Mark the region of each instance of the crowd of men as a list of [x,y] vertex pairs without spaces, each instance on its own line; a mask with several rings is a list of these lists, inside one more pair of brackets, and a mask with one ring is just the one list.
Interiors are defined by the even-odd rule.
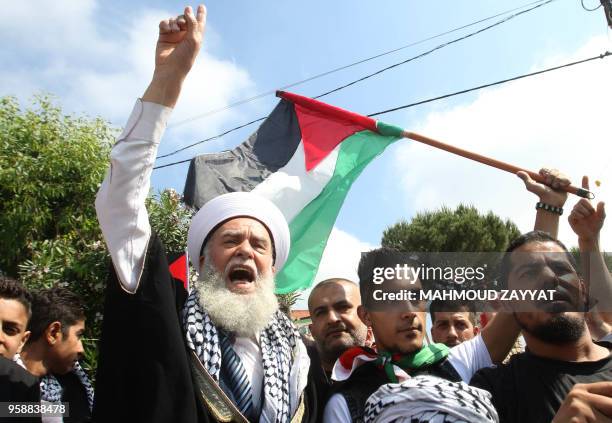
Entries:
[[[56,287],[29,293],[20,282],[5,276],[0,276],[0,400],[13,403],[25,402],[29,403],[56,404],[62,402],[70,404],[70,417],[64,421],[90,421],[94,391],[87,374],[79,363],[84,351],[81,339],[85,329],[85,311],[81,299],[66,288]],[[40,421],[40,417],[17,417],[19,413],[13,413],[19,421]],[[9,417],[8,410],[3,410],[5,414],[0,417],[0,421]]]
[[[313,342],[305,343],[291,320],[279,310],[274,291],[274,276],[288,258],[290,244],[288,223],[273,203],[252,193],[227,193],[207,202],[193,217],[187,240],[190,261],[199,276],[191,292],[184,292],[170,274],[163,244],[151,228],[145,206],[153,163],[165,125],[202,43],[206,13],[204,6],[160,23],[154,76],[142,99],[138,100],[125,128],[111,152],[111,166],[95,201],[99,221],[113,262],[112,275],[108,283],[95,393],[78,361],[83,352],[84,311],[79,299],[63,287],[28,293],[18,281],[3,279],[0,285],[0,401],[69,402],[71,421],[184,422],[586,422],[612,420],[612,321],[605,298],[612,298],[612,281],[600,251],[599,240],[605,217],[603,202],[595,206],[585,199],[579,200],[568,217],[580,250],[590,257],[580,276],[572,254],[556,237],[569,181],[556,171],[543,169],[541,183],[520,172],[527,189],[538,197],[534,230],[512,240],[502,261],[498,281],[506,290],[548,289],[560,294],[554,300],[520,311],[505,308],[478,314],[473,303],[408,301],[380,304],[373,301],[374,269],[398,265],[398,252],[382,247],[361,255],[357,282],[338,278],[322,281],[313,288],[308,299]],[[386,286],[396,291],[425,289],[426,280],[386,280]],[[421,264],[414,258],[401,262],[416,268]],[[432,318],[429,340],[426,316]]]

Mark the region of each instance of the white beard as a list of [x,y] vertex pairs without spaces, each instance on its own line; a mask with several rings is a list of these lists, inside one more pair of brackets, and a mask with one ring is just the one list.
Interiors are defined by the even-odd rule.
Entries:
[[259,274],[255,280],[255,292],[247,294],[238,294],[227,289],[223,275],[205,264],[201,270],[199,279],[195,286],[200,304],[209,315],[212,321],[217,327],[236,334],[238,336],[250,337],[260,332],[268,325],[278,308],[278,302],[274,290],[275,284],[272,274]]

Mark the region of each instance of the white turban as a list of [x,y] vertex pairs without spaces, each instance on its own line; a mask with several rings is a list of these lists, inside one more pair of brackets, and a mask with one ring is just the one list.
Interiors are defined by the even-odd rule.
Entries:
[[192,219],[188,233],[188,252],[190,260],[195,269],[199,271],[199,258],[203,243],[211,233],[220,224],[230,219],[240,217],[251,217],[263,223],[270,233],[273,242],[276,255],[275,264],[277,271],[281,269],[287,259],[290,246],[290,233],[286,219],[278,207],[269,200],[256,194],[248,192],[234,192],[221,195],[210,200],[202,206]]

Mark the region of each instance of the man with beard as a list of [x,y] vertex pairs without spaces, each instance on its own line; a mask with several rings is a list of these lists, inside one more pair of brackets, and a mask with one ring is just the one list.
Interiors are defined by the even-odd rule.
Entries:
[[316,397],[316,403],[310,406],[311,410],[315,409],[317,417],[316,421],[321,421],[323,414],[324,406],[327,402],[332,384],[331,373],[336,360],[349,348],[357,346],[365,346],[368,341],[368,327],[358,318],[357,309],[361,303],[361,299],[358,285],[350,280],[338,278],[331,278],[318,283],[312,290],[308,299],[308,305],[311,321],[310,330],[316,345],[307,349],[312,362],[309,371],[309,384],[307,389],[314,389],[317,395],[310,395],[311,399]]
[[[612,370],[611,343],[593,341],[585,320],[586,299],[584,283],[577,274],[572,256],[561,242],[543,232],[534,231],[521,236],[511,244],[502,263],[500,281],[510,289],[555,289],[554,301],[523,305],[530,310],[514,312],[514,317],[522,329],[527,346],[526,353],[514,355],[506,365],[480,371],[473,377],[471,384],[489,391],[501,422],[547,422],[608,421],[612,414]],[[596,209],[586,200],[581,200],[570,214],[570,224],[578,236],[580,249],[582,253],[597,251],[599,235],[605,216],[603,202]],[[609,275],[602,259],[593,263],[589,283],[610,290]],[[608,275],[599,281],[593,278],[593,274]],[[588,181],[583,181],[583,187],[588,188]]]
[[[413,376],[428,375],[455,382],[468,382],[477,370],[503,361],[520,331],[509,314],[499,313],[477,337],[451,348],[443,344],[423,344],[426,327],[426,302],[418,299],[419,291],[428,289],[420,279],[386,279],[381,285],[374,282],[375,269],[393,269],[400,265],[416,269],[421,265],[412,259],[408,259],[398,251],[388,248],[380,248],[362,255],[359,265],[360,292],[363,303],[358,310],[360,319],[372,329],[377,349],[355,347],[348,350],[341,356],[334,367],[332,377],[339,382],[324,411],[324,423],[361,422],[366,411],[365,407],[368,397],[386,383],[400,383]],[[414,300],[394,299],[397,295],[412,291],[416,294]]]
[[294,325],[278,308],[274,291],[274,273],[283,266],[289,252],[289,228],[281,212],[270,201],[250,193],[231,193],[214,198],[204,205],[192,219],[187,240],[190,261],[199,274],[195,288],[188,294],[172,278],[162,243],[151,229],[145,205],[153,164],[166,122],[178,98],[183,81],[193,64],[203,38],[206,10],[200,5],[195,14],[189,6],[181,16],[160,22],[154,76],[142,99],[138,101],[124,131],[111,151],[111,167],[96,199],[98,218],[112,258],[114,271],[107,289],[94,412],[95,421],[164,422],[200,422],[217,421],[286,423],[301,420],[304,410],[303,390],[306,384],[309,361],[305,348]]
[[[453,382],[467,384],[477,370],[501,363],[505,359],[521,330],[510,313],[498,313],[478,335],[451,348],[443,344],[423,345],[426,320],[425,305],[423,301],[372,301],[375,290],[383,286],[390,293],[406,290],[422,290],[422,281],[418,279],[410,283],[405,280],[387,280],[381,285],[373,284],[374,268],[393,268],[398,264],[418,268],[420,264],[409,260],[390,249],[378,249],[363,255],[359,265],[360,290],[363,303],[358,310],[360,319],[372,329],[378,351],[357,347],[344,352],[334,367],[333,378],[342,382],[336,386],[324,412],[324,423],[361,422],[365,414],[368,397],[382,386],[391,383],[401,383],[411,377],[418,376],[440,378]],[[571,182],[556,170],[540,169],[544,183],[535,182],[526,172],[518,172],[528,191],[538,195],[541,204],[560,208],[565,202],[568,194],[558,189]],[[534,227],[556,234],[558,230],[558,215],[547,211],[544,207],[538,205]]]
[[314,287],[308,299],[308,306],[311,319],[310,331],[316,343],[316,348],[323,371],[329,376],[338,357],[347,349],[354,346],[364,346],[368,337],[368,327],[358,318],[357,309],[361,302],[358,284],[345,279],[333,278],[321,282]]

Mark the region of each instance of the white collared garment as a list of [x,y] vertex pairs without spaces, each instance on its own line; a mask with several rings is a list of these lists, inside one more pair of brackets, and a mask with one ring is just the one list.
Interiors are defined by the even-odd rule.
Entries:
[[142,274],[148,243],[151,236],[151,229],[145,204],[150,188],[150,178],[160,142],[172,109],[158,104],[143,102],[139,99],[136,103],[123,132],[118,138],[110,153],[110,168],[98,192],[95,203],[98,220],[121,286],[130,293],[134,293],[137,289]]
[[263,385],[263,356],[257,338],[257,342],[251,338],[247,337],[236,337],[232,347],[241,360],[252,387],[252,396],[253,404],[261,404],[262,391]]
[[[129,293],[136,293],[142,274],[148,243],[151,236],[151,229],[145,204],[145,200],[150,190],[150,178],[160,141],[171,113],[173,109],[157,104],[144,102],[139,99],[136,103],[123,132],[118,138],[111,152],[111,166],[101,186],[96,199],[96,209],[99,222],[121,286]],[[246,337],[235,338],[233,347],[243,364],[253,389],[253,400],[256,404],[261,401],[263,378],[262,352],[257,341]]]
[[[152,234],[145,203],[151,186],[150,179],[161,138],[173,109],[157,104],[144,102],[138,99],[123,131],[111,151],[111,165],[96,197],[96,210],[101,229],[122,289],[131,294],[137,291],[142,275],[147,249]],[[236,338],[233,346],[244,367],[253,388],[253,401],[262,403],[264,373],[262,354],[257,337],[252,338]],[[293,353],[295,358],[289,374],[289,397],[291,408],[291,416],[295,413],[306,385],[310,361],[304,346],[300,341]],[[267,402],[265,402],[261,419],[265,422],[265,415],[274,415],[276,411],[265,409]]]

